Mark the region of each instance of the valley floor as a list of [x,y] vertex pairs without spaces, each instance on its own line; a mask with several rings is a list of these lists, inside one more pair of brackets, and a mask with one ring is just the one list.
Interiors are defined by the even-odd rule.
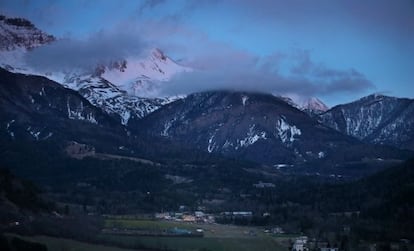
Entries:
[[[229,225],[215,224],[185,223],[165,221],[135,220],[122,220],[108,219],[105,223],[105,229],[135,229],[151,231],[167,231],[173,229],[189,230],[193,231],[197,229],[203,231],[203,235],[195,236],[154,236],[123,234],[112,234],[103,232],[97,236],[96,242],[102,241],[111,245],[104,245],[82,242],[69,239],[46,236],[17,236],[23,239],[28,241],[37,242],[46,245],[49,251],[73,250],[80,251],[95,251],[93,250],[108,251],[141,250],[169,250],[186,251],[195,250],[234,251],[253,250],[270,251],[287,250],[290,244],[290,238],[294,238],[294,236],[278,236],[265,233],[263,228],[257,227],[248,227]],[[11,234],[8,236],[16,236]]]

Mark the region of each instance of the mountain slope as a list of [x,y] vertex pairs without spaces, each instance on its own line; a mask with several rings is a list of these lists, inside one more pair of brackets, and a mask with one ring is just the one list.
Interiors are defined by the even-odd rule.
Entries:
[[319,99],[315,97],[311,97],[300,104],[301,109],[308,113],[309,114],[313,115],[315,114],[319,114],[325,112],[329,109],[327,105],[325,104]]
[[[357,140],[339,133],[319,123],[303,112],[293,107],[281,99],[271,95],[239,92],[217,91],[193,94],[184,99],[166,105],[143,119],[136,127],[150,135],[160,136],[181,142],[211,153],[218,153],[233,157],[239,157],[259,162],[273,165],[286,164],[302,164],[309,161],[333,159],[337,161],[347,161],[360,159],[365,155],[372,156],[392,155],[396,151],[389,151],[369,146],[370,153],[366,150],[361,150],[366,146]],[[391,156],[382,156],[386,158]]]
[[[111,158],[122,158],[122,156],[156,159],[180,158],[184,159],[189,149],[175,142],[165,139],[155,139],[143,135],[139,137],[115,118],[90,103],[78,93],[44,77],[12,73],[0,68],[0,152],[9,153],[12,142],[16,144],[16,149],[21,153],[26,151],[25,147],[28,142],[44,143],[39,151],[47,151],[50,147],[55,148],[62,152],[67,149],[69,143],[78,143],[86,149],[93,149],[97,153],[112,154]],[[199,155],[194,151],[193,155]]]
[[91,104],[77,93],[43,77],[11,73],[0,68],[0,131],[4,139],[15,140],[15,139],[30,140],[55,140],[59,141],[66,140],[74,140],[84,142],[108,142],[112,145],[122,142],[122,137],[126,137],[125,129],[114,119],[103,112]]
[[[22,61],[23,55],[28,52],[16,50],[4,51],[0,52],[0,62],[2,66],[11,72],[43,76],[79,93],[91,103],[117,118],[123,125],[127,125],[129,120],[139,119],[154,111],[163,105],[177,99],[177,97],[151,98],[142,97],[150,94],[143,89],[148,88],[154,91],[158,91],[158,86],[163,80],[152,79],[147,77],[143,80],[132,81],[127,84],[123,83],[120,74],[114,74],[118,70],[122,74],[123,69],[108,68],[100,65],[96,70],[84,69],[75,69],[71,71],[51,72],[44,73],[32,69]],[[115,75],[121,78],[112,83],[102,76],[108,71],[110,71]],[[138,68],[130,70],[130,76],[134,71],[137,76],[143,77],[140,71],[143,70]],[[154,62],[150,61],[140,60],[149,64]],[[133,93],[127,91],[134,89]],[[157,68],[150,71],[158,71]],[[138,96],[135,94],[143,94]]]
[[124,125],[128,124],[129,120],[139,119],[154,111],[166,103],[171,102],[171,99],[165,98],[145,98],[129,95],[126,91],[122,90],[107,80],[99,76],[92,76],[87,74],[82,76],[66,76],[64,82],[64,86],[76,91],[94,105],[105,111],[105,112],[114,116]]
[[192,69],[181,65],[177,63],[166,55],[160,49],[156,48],[151,50],[148,57],[142,58],[131,57],[105,66],[100,66],[99,70],[101,71],[100,76],[115,85],[122,90],[133,96],[146,97],[153,97],[159,96],[159,89],[161,85],[165,85],[174,75],[192,71]]
[[48,74],[47,77],[52,79],[71,89],[76,90],[93,104],[101,108],[108,113],[118,116],[122,124],[127,125],[129,120],[140,119],[159,108],[163,105],[177,99],[175,98],[152,98],[159,96],[159,88],[164,84],[168,84],[167,81],[176,74],[191,71],[191,69],[178,64],[168,57],[160,49],[153,49],[150,53],[149,57],[142,59],[133,57],[119,61],[115,61],[107,65],[99,65],[92,71],[87,69],[70,72]]
[[154,49],[149,52],[149,56],[145,58],[140,58],[133,55],[121,60],[115,60],[106,64],[99,64],[91,68],[77,69],[64,69],[53,72],[39,70],[26,62],[25,56],[37,48],[42,46],[47,51],[47,45],[56,41],[54,37],[43,32],[37,28],[28,20],[21,18],[8,18],[0,15],[0,66],[12,72],[43,76],[48,78],[78,92],[90,102],[117,118],[125,126],[129,120],[140,119],[165,104],[175,99],[169,98],[148,98],[157,96],[160,86],[165,83],[176,74],[192,70],[180,65],[167,56],[160,49]]
[[371,143],[389,145],[407,149],[414,149],[414,99],[390,97],[377,94],[373,94],[351,103],[339,105],[320,115],[320,121],[330,127],[343,133]]
[[39,189],[32,184],[28,181],[19,179],[12,174],[8,169],[4,169],[0,168],[0,213],[1,217],[0,222],[3,226],[24,216],[26,211],[35,212],[49,211],[50,207],[39,195]]

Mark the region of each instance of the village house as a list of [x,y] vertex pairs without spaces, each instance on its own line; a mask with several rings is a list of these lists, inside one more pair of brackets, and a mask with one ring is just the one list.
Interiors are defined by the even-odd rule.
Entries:
[[185,222],[194,222],[196,221],[196,217],[193,215],[183,215],[182,220]]
[[308,250],[306,246],[304,245],[307,244],[302,241],[297,240],[297,241],[294,242],[292,249],[292,251],[306,251]]
[[296,238],[292,246],[292,251],[307,251],[310,249],[307,247],[308,237],[306,236],[302,236],[297,238]]

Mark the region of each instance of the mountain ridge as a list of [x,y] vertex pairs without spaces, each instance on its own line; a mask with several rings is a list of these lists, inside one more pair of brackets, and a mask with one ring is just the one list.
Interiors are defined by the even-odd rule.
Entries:
[[[338,132],[320,123],[303,112],[287,103],[284,99],[268,94],[227,91],[209,91],[190,95],[185,98],[166,105],[142,119],[135,127],[151,135],[181,141],[198,149],[212,153],[219,153],[229,157],[244,158],[258,162],[276,166],[282,164],[292,165],[324,160],[338,161],[347,159],[361,160],[363,153],[374,158],[389,158],[396,151],[377,148],[364,144],[357,139]],[[358,149],[362,153],[353,152],[352,148]],[[373,151],[361,151],[365,147]]]
[[[122,126],[138,125],[140,120],[169,103],[184,97],[152,98],[141,97],[138,95],[149,96],[155,96],[160,85],[169,84],[169,80],[176,74],[181,74],[192,71],[192,69],[178,64],[158,48],[152,49],[147,58],[141,58],[131,57],[96,66],[94,70],[88,70],[74,69],[69,71],[42,73],[18,64],[13,66],[14,61],[8,59],[15,58],[18,62],[20,56],[40,46],[44,46],[55,41],[54,37],[39,30],[29,21],[21,18],[8,18],[0,15],[0,28],[6,30],[10,27],[20,27],[19,29],[15,28],[20,36],[17,41],[8,38],[3,40],[15,45],[9,46],[0,53],[2,64],[8,71],[27,74],[33,74],[43,76],[53,80],[66,87],[76,91],[93,105],[101,109],[112,117],[117,119]],[[354,103],[361,108],[355,108],[344,116],[341,111],[347,104],[339,105],[330,109],[321,101],[315,97],[300,101],[285,97],[280,97],[288,104],[305,112],[312,117],[318,118],[320,122],[340,132],[368,143],[388,145],[409,149],[414,149],[413,131],[414,123],[409,119],[413,112],[413,105],[401,99],[375,94],[360,99]],[[252,130],[252,138],[246,136],[244,140],[240,137],[238,142],[254,142],[263,140],[264,134],[259,135],[253,132],[257,128]],[[389,104],[394,103],[407,103],[407,107],[401,104],[391,112],[385,112],[386,105],[374,105],[382,102]],[[289,129],[289,135],[300,132],[292,127],[283,120],[280,124],[281,128]],[[360,110],[369,105],[374,107],[372,112]],[[211,144],[207,149],[212,152],[214,148]],[[15,36],[2,32],[10,37]],[[248,98],[244,102],[248,102]]]
[[414,117],[414,99],[392,97],[379,94],[371,94],[350,103],[338,105],[332,108],[326,112],[319,115],[320,121],[326,125],[336,130],[364,141],[377,144],[391,145],[402,148],[410,149],[414,149],[414,122],[412,118]]

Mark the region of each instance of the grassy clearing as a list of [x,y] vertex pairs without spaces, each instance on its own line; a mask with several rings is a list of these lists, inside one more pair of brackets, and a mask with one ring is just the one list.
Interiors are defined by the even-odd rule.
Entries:
[[166,249],[181,251],[190,251],[201,250],[205,251],[209,250],[213,251],[250,251],[254,250],[267,251],[271,251],[288,250],[279,244],[272,238],[259,238],[255,239],[243,238],[201,238],[179,237],[146,237],[138,236],[140,237],[124,236],[106,236],[105,238],[124,245],[133,246],[143,246],[151,248]]
[[[96,241],[100,240],[104,243],[110,243],[114,246],[108,246],[81,242],[67,239],[44,236],[24,237],[19,236],[20,238],[31,241],[41,243],[47,245],[49,251],[115,251],[142,250],[146,248],[164,250],[187,251],[251,251],[255,250],[266,251],[287,251],[286,241],[289,240],[285,237],[276,237],[263,233],[263,228],[253,227],[244,227],[231,225],[209,224],[201,224],[167,221],[140,220],[130,219],[132,220],[121,219],[108,219],[104,222],[106,227],[112,227],[159,230],[175,228],[192,229],[202,228],[204,231],[204,237],[167,237],[145,236],[130,236],[124,235],[102,234],[98,235]],[[130,248],[131,249],[123,249],[115,246]]]
[[104,235],[101,237],[117,244],[129,246],[143,246],[151,248],[166,249],[182,251],[202,250],[227,251],[259,250],[262,251],[270,250],[275,251],[288,249],[279,243],[284,243],[286,237],[281,238],[268,235],[264,233],[262,228],[254,227],[246,227],[230,225],[190,223],[158,220],[112,219],[108,219],[104,222],[106,227],[112,227],[136,229],[159,230],[166,230],[176,227],[191,230],[200,228],[204,230],[204,238],[178,237],[164,237],[142,236],[132,236]]
[[[237,226],[233,225],[213,224],[195,223],[181,222],[161,220],[119,219],[110,218],[105,220],[105,228],[112,228],[114,227],[119,228],[155,230],[168,230],[174,228],[179,228],[191,230],[202,229],[204,230],[204,237],[209,238],[246,238],[269,237],[269,235],[263,232],[264,228],[256,227]],[[278,236],[273,236],[282,238],[291,237],[298,237],[295,235],[289,236],[283,235]]]
[[137,249],[125,249],[109,246],[94,244],[86,243],[68,239],[51,237],[47,236],[34,236],[26,237],[28,236],[8,235],[23,239],[28,241],[37,242],[46,245],[49,251],[132,251]]
[[112,227],[121,228],[139,229],[154,230],[166,230],[171,229],[176,227],[179,228],[184,228],[190,230],[195,230],[197,227],[189,223],[180,222],[166,221],[144,220],[139,220],[117,219],[108,219],[106,220],[105,221],[105,227],[108,228],[114,228]]

